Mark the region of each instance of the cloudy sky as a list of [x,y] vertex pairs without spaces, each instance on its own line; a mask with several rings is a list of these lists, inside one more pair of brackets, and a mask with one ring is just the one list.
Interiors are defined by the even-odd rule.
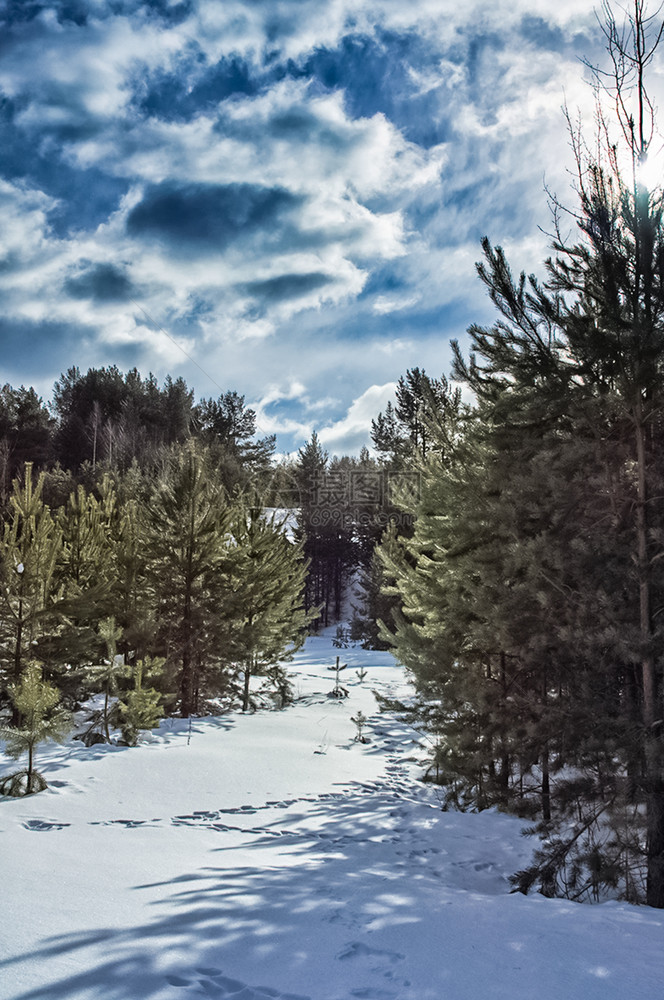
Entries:
[[546,250],[550,218],[543,183],[570,200],[569,147],[561,109],[562,101],[590,116],[591,99],[580,58],[601,59],[602,41],[589,0],[123,0],[0,0],[0,380],[33,386],[48,400],[56,377],[68,368],[110,365],[184,377],[200,399],[234,388],[256,409],[262,433],[277,432],[280,450],[297,449],[315,428],[330,453],[351,452],[367,441],[369,420],[384,408],[398,376],[417,364],[433,376],[449,371],[449,338],[462,338],[470,321],[489,322],[493,313],[473,269],[484,233],[507,249],[515,269],[536,270]]

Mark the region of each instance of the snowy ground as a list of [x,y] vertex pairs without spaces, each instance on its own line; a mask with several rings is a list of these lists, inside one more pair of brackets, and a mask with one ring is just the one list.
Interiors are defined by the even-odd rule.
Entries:
[[[0,800],[1,1000],[188,1000],[197,996],[227,1000],[503,1000],[660,1000],[664,981],[664,912],[614,903],[592,906],[508,894],[507,876],[527,861],[530,845],[520,837],[521,821],[494,813],[466,814],[442,813],[434,788],[417,782],[422,754],[417,735],[392,717],[379,714],[371,690],[400,694],[404,675],[387,653],[334,649],[329,638],[311,638],[293,665],[298,702],[284,711],[198,720],[193,726],[171,721],[139,748],[65,746],[42,750],[40,760],[51,789],[24,800]],[[328,669],[339,651],[349,665],[343,676],[351,697],[339,703],[325,697],[334,681]],[[357,709],[370,717],[368,746],[353,742]],[[362,664],[369,672],[362,684],[354,673]],[[1,773],[16,766],[0,756]]]

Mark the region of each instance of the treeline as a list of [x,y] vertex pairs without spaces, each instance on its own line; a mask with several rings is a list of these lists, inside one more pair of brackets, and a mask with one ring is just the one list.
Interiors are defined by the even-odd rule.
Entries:
[[[301,544],[308,567],[304,594],[305,608],[314,614],[312,627],[327,626],[353,614],[353,591],[370,577],[373,551],[388,522],[405,519],[394,503],[394,475],[404,470],[410,433],[420,434],[417,416],[415,432],[406,426],[412,412],[417,414],[422,387],[410,384],[412,373],[400,381],[396,408],[389,406],[385,417],[389,426],[376,432],[377,459],[364,448],[358,456],[329,456],[315,434],[292,460],[275,461],[275,435],[258,436],[256,413],[245,405],[244,397],[231,390],[198,402],[184,380],[167,377],[161,387],[152,375],[145,378],[135,369],[125,373],[113,366],[82,371],[72,367],[56,381],[52,400],[46,406],[32,387],[4,385],[0,390],[0,508],[6,509],[14,482],[29,461],[35,473],[42,472],[43,501],[52,508],[61,507],[80,485],[97,494],[104,474],[117,479],[140,480],[147,496],[170,462],[172,452],[193,441],[204,452],[217,480],[229,496],[250,492],[260,506],[289,512],[289,530]],[[353,637],[378,642],[373,604],[366,610],[362,601],[353,626]]]
[[[6,500],[13,480],[28,460],[37,469],[60,469],[66,480],[55,500],[74,482],[94,483],[98,468],[124,473],[134,464],[145,471],[156,469],[169,448],[193,439],[208,447],[225,487],[230,490],[260,478],[270,469],[275,445],[274,435],[256,439],[256,417],[254,411],[245,406],[244,398],[233,391],[223,392],[218,398],[203,399],[195,404],[193,392],[182,378],[167,377],[161,388],[152,374],[145,378],[135,369],[123,374],[116,366],[89,369],[84,375],[74,366],[57,380],[50,406],[45,405],[32,387],[4,385],[0,390],[0,493]],[[44,488],[57,489],[51,477]]]

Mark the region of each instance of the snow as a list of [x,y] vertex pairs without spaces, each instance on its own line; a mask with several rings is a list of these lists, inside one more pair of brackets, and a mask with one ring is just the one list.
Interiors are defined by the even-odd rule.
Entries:
[[[649,1000],[661,996],[664,973],[664,912],[615,902],[592,906],[509,893],[508,875],[527,862],[532,844],[520,836],[523,821],[494,812],[463,814],[441,811],[436,789],[419,781],[423,752],[420,735],[389,714],[379,714],[372,689],[397,697],[406,690],[404,674],[387,653],[334,648],[329,636],[311,638],[291,665],[297,702],[285,710],[229,715],[186,722],[170,719],[136,748],[67,744],[40,748],[37,763],[51,785],[47,791],[25,799],[0,799],[0,874],[4,917],[0,937],[0,1000],[188,1000],[199,996],[227,1000],[504,1000]],[[342,676],[350,698],[339,701],[326,697],[335,682],[332,667],[338,652],[349,666]],[[361,710],[367,717],[368,744],[355,743],[352,716]],[[17,765],[0,756],[2,774]],[[361,684],[355,672],[363,666],[369,673]]]

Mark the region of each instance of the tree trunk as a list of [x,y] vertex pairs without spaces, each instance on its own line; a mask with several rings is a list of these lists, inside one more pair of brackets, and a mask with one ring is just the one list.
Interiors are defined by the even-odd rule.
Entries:
[[[23,600],[19,599],[18,612],[16,624],[16,632],[14,650],[14,666],[13,677],[14,683],[20,683],[23,664],[22,659],[23,627]],[[11,722],[12,726],[19,726],[21,719],[20,713],[12,702],[12,713]]]
[[181,717],[186,718],[193,713],[193,660],[191,646],[193,638],[192,631],[192,598],[193,576],[193,548],[195,541],[195,513],[193,499],[190,504],[189,517],[190,521],[187,544],[185,574],[185,589],[183,611],[183,631],[181,691]]
[[544,822],[548,824],[551,820],[551,806],[550,783],[550,767],[548,746],[545,746],[542,752],[541,766],[542,770],[542,787],[541,794],[542,816]]
[[104,734],[106,739],[110,744],[109,717],[109,713],[108,709],[109,703],[109,698],[108,685],[105,691],[104,710],[103,714],[104,728]]
[[251,670],[251,660],[246,660],[244,666],[244,679],[243,698],[242,711],[246,712],[249,707],[250,688]]
[[651,610],[651,570],[648,549],[648,502],[645,431],[639,398],[636,413],[637,494],[636,520],[639,579],[639,602],[641,653],[642,718],[645,735],[645,781],[647,814],[646,825],[646,854],[647,860],[646,903],[653,907],[664,908],[664,775],[662,771],[661,737],[662,723],[657,711],[655,662],[653,652]]
[[[646,903],[650,906],[664,909],[664,782],[659,772],[652,785],[648,784],[647,801],[647,839],[646,844],[647,866]],[[657,765],[648,760],[648,769],[660,769],[658,749],[655,745],[655,738],[650,739],[649,755],[657,758]]]

